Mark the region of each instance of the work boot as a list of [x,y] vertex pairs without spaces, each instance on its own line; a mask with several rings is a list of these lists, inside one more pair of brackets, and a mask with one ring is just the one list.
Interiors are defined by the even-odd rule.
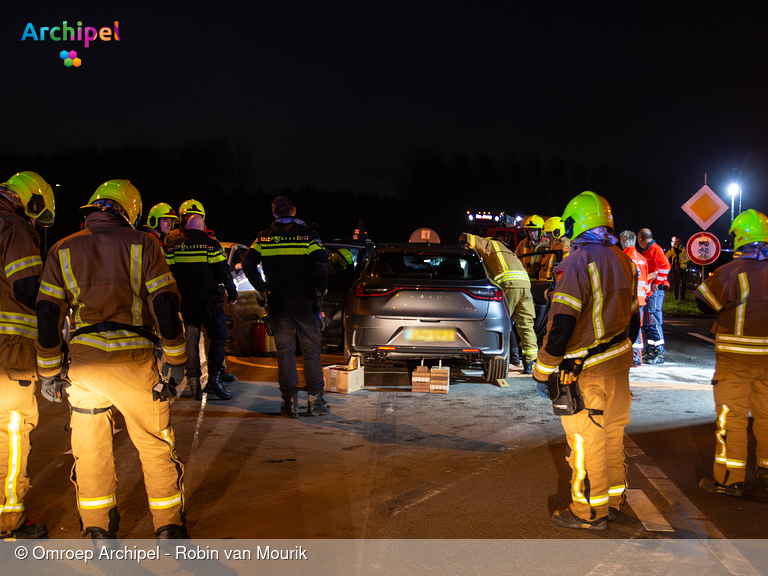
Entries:
[[179,525],[172,525],[174,524],[161,527],[155,532],[157,540],[172,539],[188,539],[190,538],[185,524]]
[[768,490],[768,469],[760,467],[758,467],[756,471],[756,479],[758,484],[764,488]]
[[214,376],[209,375],[209,379],[207,384],[203,390],[204,393],[208,394],[212,394],[222,400],[229,400],[233,398],[233,394],[225,390],[221,384],[220,373],[213,375]]
[[510,350],[510,359],[509,361],[511,365],[518,366],[520,365],[521,361],[518,349],[515,347],[514,349]]
[[325,392],[321,391],[317,395],[310,394],[308,395],[307,416],[311,416],[327,414],[330,412],[330,407],[325,401],[323,396]]
[[220,373],[221,381],[224,383],[231,383],[237,381],[237,376],[233,374],[229,373],[224,370]]
[[527,375],[533,374],[534,370],[534,366],[536,361],[535,359],[531,360],[526,360],[524,364],[523,374],[529,374]]
[[621,512],[620,508],[610,507],[609,508],[607,519],[610,523],[611,522],[615,521]]
[[86,535],[90,534],[90,538],[93,540],[98,539],[117,539],[116,532],[110,532],[106,530],[99,527],[89,527],[84,530]]
[[580,519],[572,513],[569,508],[556,511],[551,518],[554,523],[560,527],[572,529],[581,529],[603,531],[608,529],[608,522],[607,518],[598,519],[592,522]]
[[699,487],[711,493],[718,493],[736,497],[742,496],[744,491],[744,482],[727,485],[718,483],[712,476],[708,478],[703,478],[699,483]]
[[663,350],[657,350],[654,356],[646,361],[647,364],[656,365],[664,364],[665,360],[664,358],[664,354]]
[[642,359],[643,363],[652,363],[652,360],[657,356],[658,352],[657,347],[650,345],[648,345],[645,351],[642,355]]
[[190,394],[193,399],[198,401],[202,400],[202,392],[199,377],[188,377],[187,380]]
[[283,396],[283,402],[281,406],[281,415],[288,417],[292,419],[299,419],[298,407],[298,392],[292,394]]
[[5,541],[12,541],[22,539],[40,539],[45,537],[49,534],[46,525],[42,523],[34,523],[26,519],[25,523],[15,530],[3,533],[0,536]]

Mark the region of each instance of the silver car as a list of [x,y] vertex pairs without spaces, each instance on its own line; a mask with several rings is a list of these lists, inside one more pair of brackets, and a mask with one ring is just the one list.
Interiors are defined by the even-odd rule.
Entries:
[[474,250],[460,246],[421,244],[384,244],[376,247],[368,261],[360,278],[353,283],[347,295],[344,310],[344,360],[356,353],[365,361],[386,360],[443,360],[455,364],[482,363],[484,378],[490,382],[507,377],[509,362],[510,315],[501,289],[490,280],[480,258]]

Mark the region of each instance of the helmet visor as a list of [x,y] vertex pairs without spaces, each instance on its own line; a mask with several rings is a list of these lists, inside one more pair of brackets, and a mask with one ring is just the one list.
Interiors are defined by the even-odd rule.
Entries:
[[570,216],[564,220],[564,236],[568,239],[573,239],[575,221],[573,217]]
[[27,205],[27,214],[42,226],[47,227],[52,226],[54,222],[54,215],[52,211],[45,206],[45,199],[39,195],[33,195]]

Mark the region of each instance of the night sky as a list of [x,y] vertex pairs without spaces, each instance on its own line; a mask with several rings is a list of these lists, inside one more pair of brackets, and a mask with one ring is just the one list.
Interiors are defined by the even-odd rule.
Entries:
[[[722,198],[737,169],[742,171],[743,206],[768,211],[768,67],[765,46],[766,11],[745,10],[732,3],[717,10],[623,6],[487,3],[360,2],[343,6],[326,3],[256,2],[246,8],[241,2],[167,2],[145,3],[58,4],[4,7],[2,45],[4,63],[2,155],[64,152],[84,146],[119,149],[126,145],[170,148],[219,136],[246,151],[252,165],[251,187],[272,195],[283,188],[351,191],[395,198],[414,197],[416,210],[438,201],[460,216],[468,208],[559,214],[568,199],[591,184],[615,206],[618,230],[648,226],[666,246],[670,234],[689,235],[698,229],[679,207],[707,181]],[[88,49],[81,42],[19,41],[27,24],[59,27],[64,20],[98,28],[120,21],[120,42],[93,41]],[[416,186],[414,159],[427,156],[454,166],[465,162],[474,174],[465,187],[449,186],[442,195]],[[136,167],[127,162],[121,172],[107,176],[94,172],[92,188],[57,197],[61,209],[83,203],[103,178],[130,178]],[[505,191],[505,183],[515,178],[494,175],[512,159],[527,173]],[[75,49],[82,60],[81,68],[65,68],[58,52]],[[162,190],[144,190],[145,209],[162,199]],[[0,160],[1,177],[36,166],[8,166]],[[485,205],[483,181],[492,179],[496,190]],[[453,179],[443,166],[435,168],[435,182]],[[260,221],[268,223],[268,206],[252,206]],[[313,220],[333,219],[333,206],[327,212],[310,215]],[[714,230],[724,236],[729,216],[723,216]],[[360,206],[360,216],[373,222],[379,217]],[[389,240],[386,228],[380,227],[377,240]],[[42,174],[52,183],[58,174]]]

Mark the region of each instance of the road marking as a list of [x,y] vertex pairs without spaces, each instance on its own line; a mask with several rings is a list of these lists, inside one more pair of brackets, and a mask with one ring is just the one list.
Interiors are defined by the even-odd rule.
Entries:
[[717,343],[715,341],[715,340],[697,333],[687,333],[690,335],[699,338],[713,344]]
[[705,516],[669,479],[663,478],[647,478],[689,526],[694,533],[701,539],[705,540],[713,538],[718,539],[724,539],[724,537]]
[[655,466],[644,464],[634,463],[647,478],[667,478],[665,474],[661,470]]
[[625,493],[627,502],[643,525],[647,531],[668,532],[675,532],[675,529],[669,524],[644,492],[640,489],[627,489]]
[[195,455],[199,442],[199,433],[201,425],[203,420],[205,407],[207,402],[207,393],[203,393],[201,403],[199,414],[197,420],[194,433],[192,446],[191,453]]
[[626,445],[624,451],[627,456],[632,457],[633,457],[645,454],[644,453],[640,448],[634,447],[626,447]]

